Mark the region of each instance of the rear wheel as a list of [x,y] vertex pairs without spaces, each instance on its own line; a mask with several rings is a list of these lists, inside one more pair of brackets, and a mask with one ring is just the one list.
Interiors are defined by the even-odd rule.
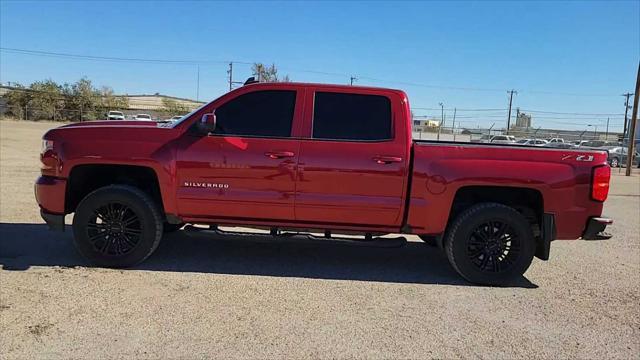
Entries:
[[535,242],[530,224],[524,216],[511,207],[495,203],[481,203],[466,210],[457,217],[452,224],[445,240],[445,249],[449,262],[460,275],[470,282],[487,285],[506,285],[526,272],[532,261],[535,251]]
[[133,266],[145,260],[157,247],[161,239],[163,230],[163,223],[160,211],[152,199],[146,194],[137,188],[129,186],[114,185],[98,189],[86,196],[80,203],[75,213],[73,221],[74,242],[80,253],[96,265],[116,268]]

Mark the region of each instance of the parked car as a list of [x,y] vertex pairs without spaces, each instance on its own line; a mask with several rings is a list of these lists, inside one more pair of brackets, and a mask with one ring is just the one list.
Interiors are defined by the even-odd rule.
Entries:
[[107,119],[110,120],[125,120],[125,116],[123,112],[117,111],[109,111],[107,114]]
[[482,135],[480,138],[476,139],[471,139],[470,142],[473,143],[490,143],[492,138],[493,138],[493,135]]
[[133,119],[133,120],[144,121],[151,121],[152,119],[152,117],[148,114],[136,114]]
[[541,139],[522,139],[517,141],[514,143],[518,145],[537,146],[544,146],[548,144],[549,143],[545,140]]
[[[414,234],[443,250],[452,267],[468,281],[481,284],[508,284],[525,273],[535,256],[547,261],[553,239],[603,239],[611,236],[601,232],[613,221],[600,215],[609,190],[610,170],[605,151],[573,150],[559,151],[543,148],[411,140],[411,110],[404,91],[369,87],[289,83],[256,83],[237,88],[168,126],[148,121],[75,123],[50,130],[43,137],[41,176],[35,184],[35,196],[45,222],[53,229],[64,230],[66,214],[73,213],[73,240],[80,253],[99,266],[128,267],[142,262],[156,250],[164,232],[181,228],[185,223],[270,228],[275,237],[285,230],[324,232],[327,238],[343,233],[358,233],[368,240],[374,235],[390,233]],[[201,236],[216,235],[216,230],[187,226],[184,231]],[[367,244],[405,240],[382,238]]]
[[552,138],[547,140],[548,143],[564,143],[564,139],[562,138]]
[[559,142],[550,142],[541,146],[554,148],[569,149],[573,149],[577,147],[575,145],[571,143]]
[[496,135],[491,138],[490,143],[505,144],[511,144],[515,143],[515,138],[514,136],[504,135]]
[[[608,154],[608,158],[607,160],[611,167],[626,166],[628,156],[628,148],[619,146],[615,147],[610,147],[606,148]],[[640,160],[640,158],[636,150],[632,159],[632,165],[636,161]]]

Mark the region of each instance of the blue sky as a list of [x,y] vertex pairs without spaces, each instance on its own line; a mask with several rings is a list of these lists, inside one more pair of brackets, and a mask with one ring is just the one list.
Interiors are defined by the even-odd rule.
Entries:
[[[505,109],[508,104],[507,89],[515,89],[514,105],[523,109],[564,113],[619,114],[624,111],[622,93],[633,91],[640,53],[640,1],[574,2],[186,2],[24,2],[2,1],[0,5],[0,42],[2,47],[97,56],[201,61],[199,98],[204,101],[216,98],[227,90],[227,61],[275,63],[291,80],[330,83],[348,83],[350,74],[358,77],[358,84],[406,89],[417,115],[439,115],[439,111],[416,108],[438,108],[438,102],[444,102],[446,108],[475,109]],[[72,82],[86,75],[98,86],[109,85],[118,93],[159,93],[190,98],[196,98],[196,64],[158,64],[86,60],[28,55],[2,51],[0,55],[0,81],[26,83],[47,78],[62,82]],[[534,126],[579,129],[591,124],[604,127],[607,115],[550,114],[534,113]],[[505,111],[461,111],[457,118],[466,126],[504,126]],[[238,64],[234,66],[235,80],[243,80],[250,75],[249,65]],[[611,130],[622,128],[622,115],[611,115]],[[322,75],[313,71],[341,74],[345,75]]]

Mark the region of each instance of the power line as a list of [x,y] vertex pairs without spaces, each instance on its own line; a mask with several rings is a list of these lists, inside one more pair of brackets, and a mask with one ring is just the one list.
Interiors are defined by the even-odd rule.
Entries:
[[[15,53],[38,56],[60,57],[65,58],[70,58],[87,60],[108,61],[148,63],[184,64],[189,65],[194,65],[210,63],[227,63],[230,61],[216,60],[178,60],[162,59],[140,58],[111,57],[107,56],[101,56],[85,55],[66,53],[42,51],[0,47],[0,51]],[[234,61],[235,63],[248,64],[252,64],[247,62]]]
[[[483,109],[465,109],[457,108],[457,111],[504,111],[508,110],[506,108],[502,109],[489,109],[491,108]],[[420,107],[417,107],[411,106],[411,109],[424,110],[442,110],[438,107],[439,108]],[[444,108],[445,111],[449,111],[454,110],[454,108]]]
[[[100,56],[34,50],[14,48],[0,47],[0,51],[27,55],[57,57],[99,61],[133,62],[142,63],[174,64],[183,65],[222,64],[227,64],[230,62],[246,65],[251,65],[254,63],[250,62],[231,60],[181,60],[167,59],[135,58]],[[392,80],[366,76],[360,76],[351,74],[321,71],[316,70],[294,69],[283,67],[282,70],[332,76],[337,76],[349,79],[352,77],[364,80],[393,84],[446,90],[465,91],[496,92],[509,91],[505,89],[473,87],[468,87],[437,85],[413,82]],[[572,96],[613,96],[609,94],[586,94],[538,91],[525,91],[529,93],[550,94]]]
[[554,114],[575,115],[582,115],[601,116],[621,116],[624,114],[620,113],[584,113],[564,112],[544,111],[540,110],[522,109],[522,111],[524,111],[532,113],[541,113]]

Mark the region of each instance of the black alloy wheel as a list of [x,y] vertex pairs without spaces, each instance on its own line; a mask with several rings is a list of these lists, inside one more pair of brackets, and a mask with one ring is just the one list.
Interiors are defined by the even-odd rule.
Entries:
[[88,222],[86,227],[87,237],[93,246],[94,250],[106,256],[112,255],[117,256],[129,254],[139,243],[143,228],[139,217],[132,209],[125,205],[117,202],[112,202],[98,208],[94,211],[93,216],[89,217]]
[[135,187],[123,185],[110,185],[96,190],[87,195],[79,204],[74,215],[73,222],[74,242],[79,252],[94,264],[99,266],[119,268],[134,266],[149,257],[158,246],[163,234],[163,219],[160,208],[148,194]]

